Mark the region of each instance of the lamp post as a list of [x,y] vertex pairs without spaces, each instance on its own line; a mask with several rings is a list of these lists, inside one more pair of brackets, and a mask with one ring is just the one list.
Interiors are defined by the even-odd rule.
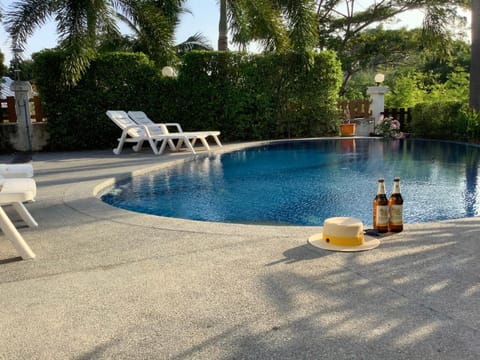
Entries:
[[20,81],[20,71],[19,67],[20,59],[20,55],[23,51],[20,47],[15,47],[11,50],[14,54],[15,64],[15,78],[10,87],[10,89],[15,93],[15,106],[17,118],[17,128],[16,137],[13,142],[16,150],[32,152],[31,125],[31,121],[29,107],[29,96],[32,92],[31,84],[27,81]]
[[380,73],[375,75],[374,80],[377,86],[367,87],[367,93],[370,97],[370,107],[374,121],[375,127],[379,124],[381,116],[384,111],[384,97],[387,91],[386,87],[382,86],[383,81],[384,83],[385,78],[384,74]]
[[14,55],[14,67],[15,81],[20,81],[20,74],[21,70],[19,68],[20,59],[20,55],[23,51],[24,50],[18,47],[14,47],[12,50],[12,51]]

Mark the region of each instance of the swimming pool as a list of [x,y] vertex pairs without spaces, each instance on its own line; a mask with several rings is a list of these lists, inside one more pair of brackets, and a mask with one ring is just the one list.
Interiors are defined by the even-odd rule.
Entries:
[[393,178],[399,175],[404,203],[404,223],[424,222],[477,216],[479,212],[478,170],[480,157],[480,147],[459,143],[410,139],[398,140],[366,139],[334,139],[279,142],[187,162],[161,171],[137,177],[118,183],[103,194],[102,200],[112,205],[134,211],[163,216],[197,220],[255,224],[290,225],[322,225],[326,218],[336,216],[351,216],[359,218],[367,225],[372,223],[372,202],[376,192],[378,178],[385,178],[388,196],[393,185]]

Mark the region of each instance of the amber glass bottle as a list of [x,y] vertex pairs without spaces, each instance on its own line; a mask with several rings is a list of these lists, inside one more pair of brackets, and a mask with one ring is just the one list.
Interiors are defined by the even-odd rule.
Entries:
[[381,233],[388,232],[388,228],[389,222],[388,218],[389,208],[388,204],[389,204],[386,194],[385,187],[384,179],[378,179],[378,185],[377,192],[373,202],[373,225],[376,230]]
[[389,231],[395,232],[399,232],[403,231],[403,199],[400,192],[400,180],[397,176],[394,180],[394,185],[392,193],[389,199]]

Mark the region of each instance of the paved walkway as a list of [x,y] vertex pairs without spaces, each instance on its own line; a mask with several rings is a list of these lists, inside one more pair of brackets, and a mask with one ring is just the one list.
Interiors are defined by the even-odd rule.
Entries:
[[[19,261],[12,245],[0,232],[0,359],[378,359],[480,359],[480,218],[405,226],[403,233],[385,238],[377,249],[360,253],[335,253],[312,248],[305,240],[319,228],[234,225],[177,220],[133,213],[108,206],[93,196],[109,179],[164,165],[166,161],[189,159],[187,154],[155,156],[146,151],[140,154],[126,153],[116,157],[109,151],[35,154],[34,161],[38,191],[37,201],[27,206],[40,225],[38,229],[19,228],[37,256],[35,260]],[[0,155],[0,162],[9,161],[8,157]]]

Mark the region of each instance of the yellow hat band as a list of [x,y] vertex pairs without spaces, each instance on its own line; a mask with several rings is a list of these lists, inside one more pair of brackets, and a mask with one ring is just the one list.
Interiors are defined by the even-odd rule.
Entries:
[[323,236],[323,241],[331,245],[340,246],[359,246],[364,244],[364,236],[362,232],[358,237],[341,237],[330,235],[324,233]]

